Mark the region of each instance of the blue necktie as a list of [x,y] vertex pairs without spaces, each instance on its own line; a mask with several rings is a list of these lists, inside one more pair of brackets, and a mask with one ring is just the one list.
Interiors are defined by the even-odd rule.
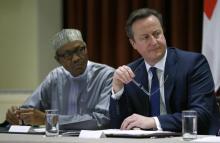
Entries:
[[152,78],[151,89],[150,93],[151,93],[150,99],[151,115],[152,116],[159,116],[160,114],[160,94],[159,85],[159,81],[157,75],[157,68],[153,67],[151,67],[150,70],[152,72],[153,76]]

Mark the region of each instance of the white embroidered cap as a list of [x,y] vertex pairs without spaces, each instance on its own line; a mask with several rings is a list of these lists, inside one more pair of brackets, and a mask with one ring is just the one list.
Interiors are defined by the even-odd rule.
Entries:
[[63,29],[63,30],[59,32],[53,37],[52,44],[55,50],[57,50],[67,43],[75,41],[80,41],[84,43],[85,45],[85,42],[84,42],[80,31],[76,29]]

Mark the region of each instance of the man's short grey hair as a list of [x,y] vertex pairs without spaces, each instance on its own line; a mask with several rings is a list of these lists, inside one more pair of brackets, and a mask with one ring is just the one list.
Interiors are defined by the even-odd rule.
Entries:
[[52,42],[53,47],[56,51],[60,48],[64,46],[66,44],[70,42],[76,41],[80,41],[84,43],[86,47],[86,45],[85,42],[84,42],[80,31],[76,29],[63,29],[63,30],[59,32],[53,37]]

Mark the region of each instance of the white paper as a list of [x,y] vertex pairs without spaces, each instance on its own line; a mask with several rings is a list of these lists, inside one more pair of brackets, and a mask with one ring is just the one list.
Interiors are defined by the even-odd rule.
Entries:
[[79,138],[97,138],[95,139],[100,138],[101,138],[105,137],[104,132],[101,130],[97,131],[89,130],[81,130],[80,135],[79,133]]
[[9,130],[9,132],[15,132],[24,133],[28,133],[31,128],[31,126],[22,126],[16,125],[12,125]]
[[124,135],[127,136],[125,135],[130,136],[144,136],[156,134],[165,134],[172,133],[174,132],[164,131],[154,131],[138,130],[128,130],[112,129],[106,129],[108,130],[103,130],[103,131],[105,135],[122,136]]
[[194,142],[207,143],[219,143],[220,141],[220,137],[214,136],[208,136],[210,137],[199,138],[195,140],[191,141]]
[[45,132],[45,128],[32,128],[31,132],[32,131],[38,133],[44,133]]

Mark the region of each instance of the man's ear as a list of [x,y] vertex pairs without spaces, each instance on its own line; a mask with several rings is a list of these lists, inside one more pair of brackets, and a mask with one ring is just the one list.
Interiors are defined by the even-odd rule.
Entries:
[[56,55],[55,54],[54,59],[60,64],[61,64],[60,61],[59,57]]
[[129,38],[129,41],[133,48],[136,49],[135,46],[135,41],[131,38]]
[[85,49],[85,54],[88,54],[88,51],[86,46]]

